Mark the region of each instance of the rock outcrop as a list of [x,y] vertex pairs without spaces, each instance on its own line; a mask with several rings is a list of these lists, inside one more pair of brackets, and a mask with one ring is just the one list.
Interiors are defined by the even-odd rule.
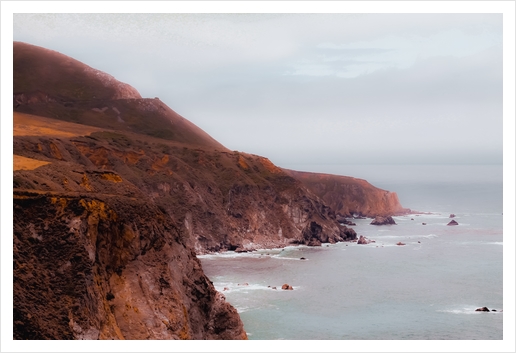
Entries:
[[360,235],[359,240],[358,238],[357,244],[366,244],[375,243],[375,241],[373,240],[371,240],[367,238],[362,235]]
[[411,210],[402,207],[396,193],[376,188],[365,180],[346,176],[342,176],[327,174],[301,172],[285,169],[285,172],[299,180],[311,191],[320,198],[336,213],[348,217],[356,216],[356,218],[363,217],[387,216],[409,214]]
[[376,216],[372,222],[369,224],[374,225],[396,225],[396,224],[393,218],[390,216],[382,217],[384,216]]
[[13,283],[14,324],[13,333],[15,339],[245,339],[246,334],[238,314],[215,289],[203,272],[201,265],[192,249],[186,245],[185,236],[173,221],[157,207],[139,198],[104,196],[100,198],[72,193],[15,192],[14,196]]

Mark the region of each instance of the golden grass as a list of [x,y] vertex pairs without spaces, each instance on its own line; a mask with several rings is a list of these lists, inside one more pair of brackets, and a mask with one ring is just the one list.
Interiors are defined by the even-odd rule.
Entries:
[[84,125],[72,123],[44,117],[24,113],[14,112],[13,115],[13,136],[37,136],[60,137],[64,137],[83,136],[91,134],[93,132],[104,131],[101,129]]
[[48,164],[51,162],[42,161],[25,157],[20,156],[18,155],[14,155],[13,161],[14,161],[13,165],[13,169],[16,170],[32,170],[44,165]]

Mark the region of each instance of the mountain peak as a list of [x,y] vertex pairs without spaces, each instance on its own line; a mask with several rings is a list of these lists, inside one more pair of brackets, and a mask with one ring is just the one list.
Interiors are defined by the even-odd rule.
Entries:
[[[119,81],[109,74],[93,68],[77,60],[53,50],[21,42],[13,42],[14,82],[14,94],[22,92],[28,93],[41,91],[55,99],[77,101],[100,99],[116,100],[121,99],[138,99],[142,98],[136,89],[129,85]],[[63,81],[63,77],[68,78]]]

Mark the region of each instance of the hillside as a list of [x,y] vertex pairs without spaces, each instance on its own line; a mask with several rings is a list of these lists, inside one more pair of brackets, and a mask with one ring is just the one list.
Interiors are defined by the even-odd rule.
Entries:
[[74,59],[54,51],[20,42],[14,42],[14,64],[13,107],[14,111],[107,129],[133,132],[203,147],[223,151],[227,149],[201,129],[172,110],[157,98],[143,100],[137,90],[107,74],[92,68]]

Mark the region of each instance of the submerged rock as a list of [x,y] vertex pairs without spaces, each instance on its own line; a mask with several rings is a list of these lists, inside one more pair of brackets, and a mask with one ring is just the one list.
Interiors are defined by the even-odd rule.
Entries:
[[374,220],[369,224],[374,225],[394,225],[396,224],[392,217],[390,216],[385,217],[381,216],[376,216]]
[[399,242],[397,243],[396,244],[396,245],[400,246],[407,245],[405,243]]
[[450,226],[459,225],[458,222],[457,222],[454,220],[451,221],[446,225]]
[[449,218],[453,218],[457,216],[456,215],[452,213],[453,214],[450,214]]

